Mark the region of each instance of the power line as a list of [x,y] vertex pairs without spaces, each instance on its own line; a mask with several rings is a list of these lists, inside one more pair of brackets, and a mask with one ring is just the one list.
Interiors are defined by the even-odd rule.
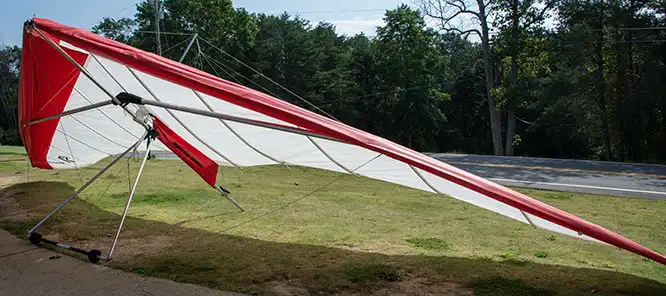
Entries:
[[[128,6],[106,16],[102,17],[102,19],[112,17],[110,16],[114,16],[132,7],[135,7],[136,5],[137,4],[133,4],[129,6]],[[97,23],[93,24],[89,24],[83,27],[83,28],[88,29],[95,25],[99,23],[98,21]]]
[[[184,35],[193,36],[195,33],[174,32],[168,32],[160,31],[159,34],[174,35]],[[138,31],[134,31],[135,33],[152,34],[157,34],[158,32],[156,31],[144,30],[140,30]]]
[[280,14],[284,13],[293,14],[322,14],[341,13],[362,12],[382,12],[388,10],[386,9],[382,9],[376,8],[378,9],[362,9],[340,10],[331,10],[313,11],[291,12],[287,11],[275,12],[263,12],[266,14]]

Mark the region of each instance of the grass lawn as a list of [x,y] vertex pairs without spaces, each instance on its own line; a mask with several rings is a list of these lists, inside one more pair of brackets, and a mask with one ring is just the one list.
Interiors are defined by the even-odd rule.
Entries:
[[[179,160],[151,160],[147,164],[113,259],[105,264],[128,271],[227,290],[270,295],[415,295],[666,295],[666,266],[616,248],[541,230],[480,208],[452,199],[375,180],[323,171],[298,167],[265,166],[244,169],[222,168],[217,181],[227,187],[247,212],[241,212],[207,185]],[[20,236],[81,184],[75,170],[51,171],[26,168],[25,156],[0,154],[0,226]],[[128,192],[128,166],[115,167],[39,230],[46,236],[86,248],[108,249]],[[662,253],[666,253],[666,202],[593,195],[519,189],[530,196],[604,226]],[[106,162],[81,170],[81,177],[87,181]],[[140,161],[132,159],[130,167],[132,177]]]
[[0,145],[0,154],[19,154],[26,155],[26,152],[23,146],[10,146]]

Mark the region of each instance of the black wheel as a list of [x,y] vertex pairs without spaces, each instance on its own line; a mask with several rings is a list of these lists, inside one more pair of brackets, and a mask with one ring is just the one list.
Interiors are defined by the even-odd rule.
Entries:
[[29,237],[28,237],[31,243],[36,245],[40,243],[42,239],[42,235],[36,232],[32,232],[34,233],[30,233]]
[[97,263],[99,262],[101,258],[100,258],[102,254],[101,251],[93,249],[88,252],[88,258],[91,263]]

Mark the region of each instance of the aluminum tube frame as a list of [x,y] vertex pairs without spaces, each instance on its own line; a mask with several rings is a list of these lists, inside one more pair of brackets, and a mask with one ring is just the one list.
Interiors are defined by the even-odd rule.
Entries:
[[143,159],[132,188],[130,192],[120,221],[113,241],[111,246],[106,257],[107,258],[102,258],[106,261],[109,261],[112,257],[113,252],[115,248],[121,231],[132,200],[135,191],[149,155],[150,155],[150,149],[149,149],[153,139],[150,135],[147,140],[146,152]]
[[243,212],[245,211],[231,196],[228,192],[228,191],[223,190],[219,185],[215,185],[214,188],[224,196],[241,211]]
[[115,159],[101,170],[94,176],[84,184],[77,190],[68,198],[61,203],[50,213],[45,217],[38,223],[27,232],[28,236],[32,233],[47,220],[53,215],[70,202],[104,173],[114,165],[122,158],[139,145],[145,139],[145,135],[141,138],[137,142],[115,158]]
[[101,102],[95,103],[90,105],[70,110],[57,114],[38,119],[29,122],[24,125],[28,126],[45,121],[54,119],[82,112],[101,107],[113,104],[113,100],[109,100]]
[[293,128],[285,126],[279,126],[266,122],[238,117],[194,108],[187,107],[161,102],[151,100],[141,99],[141,104],[175,110],[204,116],[222,119],[246,124],[256,126],[297,134],[339,142],[343,142],[340,140],[310,132],[296,128]]
[[191,40],[188,44],[185,50],[179,60],[180,63],[184,62],[183,61],[190,49],[193,44],[198,36],[198,32],[197,34],[196,32]]

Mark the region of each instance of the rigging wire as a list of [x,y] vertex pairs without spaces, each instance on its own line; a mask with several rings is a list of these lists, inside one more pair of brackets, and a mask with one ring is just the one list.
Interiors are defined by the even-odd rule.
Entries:
[[[87,210],[83,218],[78,221],[86,222],[90,215],[95,208],[97,203],[102,199],[115,182],[114,180],[118,177],[123,169],[123,166],[121,165],[112,177],[110,177],[111,180],[105,189],[100,195],[97,199],[87,201],[90,205]],[[67,241],[71,241],[75,235],[80,229],[80,225],[85,223],[77,223],[71,235]],[[131,182],[129,176],[129,168],[130,158],[128,157],[126,162],[128,166],[128,181],[130,185],[130,191],[131,189]],[[146,153],[150,153],[147,150]]]
[[[217,77],[222,77],[217,70],[210,60],[214,58],[210,57],[206,56],[208,55],[204,55],[204,58],[208,64],[214,72]],[[237,78],[232,74],[225,69],[223,68],[220,69],[226,73],[230,78],[236,82],[236,83],[241,84],[240,80]]]
[[[244,139],[232,129],[232,127],[222,120],[221,121],[226,128],[230,131],[242,142],[254,151],[270,160],[282,165],[286,166],[287,168],[291,170],[290,166],[286,163],[266,154],[258,149],[252,145],[246,140]],[[217,76],[221,77],[217,71],[215,67],[210,61],[206,55],[202,51],[197,41],[198,51],[209,64]],[[236,78],[230,73],[223,68],[220,68],[226,73],[240,84],[240,81]],[[242,172],[245,172],[240,166]],[[229,68],[230,70],[235,72],[234,70]],[[225,66],[224,63],[220,65]],[[210,58],[214,60],[211,56]],[[239,73],[239,75],[243,75]]]
[[280,84],[276,82],[262,73],[250,66],[240,60],[222,49],[216,46],[201,36],[200,39],[230,58],[262,77],[266,79],[270,82],[281,88],[310,106],[332,119],[339,122],[339,120],[307,100]]
[[425,85],[421,85],[407,88],[394,90],[392,91],[378,92],[372,93],[356,96],[326,101],[319,103],[320,107],[322,105],[326,105],[331,104],[336,102],[349,100],[362,98],[369,97],[386,94],[390,94],[402,92],[405,92],[413,90],[430,86],[432,86],[432,84],[423,84]]
[[168,51],[190,40],[189,38],[185,38],[185,39],[179,42],[172,46],[171,46],[164,50],[162,52],[163,55]]
[[[279,96],[273,92],[265,87],[261,85],[257,82],[247,77],[235,70],[212,57],[209,56],[207,57],[220,66],[229,70],[235,73],[239,76],[245,79],[260,88],[264,91],[270,94],[275,97]],[[233,77],[233,75],[228,72],[229,71],[224,70],[229,76]],[[237,83],[242,84],[239,79],[235,78],[233,79],[237,81]],[[207,55],[203,54],[205,58]]]
[[[73,161],[74,161],[74,165],[76,169],[77,175],[79,179],[80,183],[80,188],[85,183],[81,175],[80,169],[77,162],[74,159],[73,151],[70,144],[69,139],[65,131],[64,125],[62,120],[61,119],[58,123],[63,131],[64,132],[62,132],[69,150],[70,155]],[[77,223],[76,227],[69,237],[68,241],[72,241],[71,240],[78,231],[80,225],[84,223]],[[81,192],[78,194],[83,195],[86,200],[88,199],[87,193],[85,192]],[[63,249],[59,248],[58,255],[62,255]]]
[[348,176],[353,175],[353,173],[383,155],[384,154],[379,153],[379,154],[357,167],[353,169],[350,173],[343,173],[339,176],[331,181],[307,193],[302,196],[295,199],[266,213],[256,216],[238,224],[232,226],[221,231],[223,233],[234,229],[243,226],[267,216],[284,209],[291,205],[292,205],[331,185]]

